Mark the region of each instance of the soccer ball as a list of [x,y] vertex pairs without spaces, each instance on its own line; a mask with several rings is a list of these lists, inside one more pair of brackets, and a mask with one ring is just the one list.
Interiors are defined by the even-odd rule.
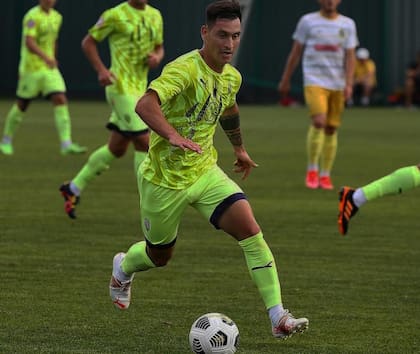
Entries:
[[221,354],[231,354],[236,352],[239,342],[239,331],[237,326],[230,318],[223,314],[219,313],[209,313],[201,316],[193,323],[189,335],[189,340],[192,351],[197,354],[212,354],[216,353]]

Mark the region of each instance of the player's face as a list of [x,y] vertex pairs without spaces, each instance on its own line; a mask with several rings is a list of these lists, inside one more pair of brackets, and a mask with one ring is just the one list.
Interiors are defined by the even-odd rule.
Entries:
[[240,20],[237,18],[233,20],[229,19],[219,19],[210,27],[206,25],[202,27],[201,32],[203,43],[203,47],[204,57],[208,65],[214,70],[220,72],[223,70],[223,66],[231,61],[239,45],[240,41],[241,24]]
[[318,0],[321,8],[324,11],[328,13],[334,12],[336,11],[339,4],[340,4],[341,0]]
[[56,3],[56,0],[40,0],[39,2],[41,6],[44,10],[48,10],[54,7]]

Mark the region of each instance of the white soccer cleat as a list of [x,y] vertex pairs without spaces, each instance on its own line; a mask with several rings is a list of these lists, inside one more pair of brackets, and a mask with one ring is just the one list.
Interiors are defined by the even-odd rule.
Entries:
[[299,319],[294,318],[292,314],[287,310],[285,310],[285,313],[280,319],[277,326],[272,327],[272,332],[274,337],[282,339],[286,339],[291,336],[295,333],[300,333],[304,331],[308,328],[309,324],[309,320],[306,318],[297,318]]
[[113,270],[109,286],[110,295],[113,303],[117,308],[121,310],[125,310],[129,307],[130,303],[131,295],[131,285],[134,275],[131,276],[129,280],[125,281],[120,281],[116,276],[116,271],[120,266],[122,260],[126,254],[121,252],[115,255],[113,261]]

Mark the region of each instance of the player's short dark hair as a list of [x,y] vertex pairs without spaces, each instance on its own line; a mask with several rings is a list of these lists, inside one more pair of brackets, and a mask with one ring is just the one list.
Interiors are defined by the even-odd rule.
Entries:
[[240,5],[237,0],[217,0],[207,6],[206,11],[206,25],[211,26],[219,19],[228,19],[233,20],[237,18],[240,20],[242,18]]

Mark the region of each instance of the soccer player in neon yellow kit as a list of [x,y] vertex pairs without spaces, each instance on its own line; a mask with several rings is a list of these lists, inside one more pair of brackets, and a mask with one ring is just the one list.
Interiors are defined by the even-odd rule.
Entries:
[[350,219],[355,215],[359,208],[367,202],[388,195],[392,195],[399,194],[420,186],[420,163],[416,166],[407,166],[396,170],[392,173],[356,189],[346,186],[341,188],[339,195],[339,205],[338,226],[339,232],[343,235],[347,234]]
[[310,112],[311,122],[307,136],[307,154],[308,160],[305,184],[310,189],[320,188],[330,190],[334,188],[332,183],[330,174],[335,160],[337,148],[337,130],[341,123],[341,115],[344,108],[344,101],[352,97],[355,60],[355,48],[358,42],[355,24],[353,20],[338,13],[337,8],[342,0],[318,0],[320,7],[320,11],[307,14],[300,19],[293,35],[294,42],[285,67],[278,89],[281,95],[287,95],[290,90],[290,79],[303,53],[304,95]]
[[236,96],[242,80],[239,72],[229,64],[240,42],[241,24],[240,4],[235,0],[219,0],[209,5],[206,10],[206,24],[200,29],[204,47],[185,54],[165,66],[160,77],[151,82],[146,93],[138,102],[136,111],[152,130],[148,155],[140,168],[138,176],[142,227],[146,240],[133,244],[127,252],[116,254],[113,261],[113,269],[110,285],[110,293],[113,303],[120,309],[127,309],[130,302],[131,283],[135,273],[166,265],[173,253],[181,218],[188,205],[192,206],[217,229],[221,229],[236,239],[243,250],[251,277],[258,289],[270,317],[273,336],[283,338],[306,329],[309,323],[306,318],[295,319],[282,305],[280,286],[275,261],[244,193],[239,186],[217,166],[217,153],[212,142],[216,127],[219,121],[231,143],[236,157],[235,172],[243,173],[243,178],[247,177],[256,164],[249,156],[243,144]]
[[[90,181],[102,172],[106,170],[115,159],[124,156],[131,142],[135,150],[134,166],[136,173],[139,166],[144,159],[148,150],[149,132],[147,125],[136,115],[135,108],[137,101],[146,90],[149,68],[156,68],[160,63],[164,55],[163,40],[163,20],[159,10],[147,4],[147,0],[128,0],[113,8],[109,9],[102,14],[96,24],[89,30],[89,34],[83,39],[82,46],[87,57],[98,75],[98,82],[105,87],[107,100],[112,108],[112,112],[107,127],[111,132],[108,143],[99,148],[91,154],[86,163],[71,182],[63,184],[60,189],[65,201],[64,208],[69,217],[76,218],[75,209],[81,193]],[[111,55],[111,69],[107,68],[99,56],[96,43],[102,41],[108,37]]]
[[53,104],[55,121],[61,145],[61,151],[62,155],[84,153],[87,149],[72,142],[71,133],[71,123],[66,94],[66,88],[64,80],[58,68],[58,63],[56,58],[58,34],[62,23],[62,15],[54,9],[56,0],[39,0],[39,4],[28,11],[23,18],[23,25],[20,55],[18,87],[16,92],[17,100],[8,113],[6,119],[2,139],[0,145],[0,152],[6,155],[12,155],[14,151],[12,141],[17,130],[20,125],[31,102],[41,94],[51,100]]

